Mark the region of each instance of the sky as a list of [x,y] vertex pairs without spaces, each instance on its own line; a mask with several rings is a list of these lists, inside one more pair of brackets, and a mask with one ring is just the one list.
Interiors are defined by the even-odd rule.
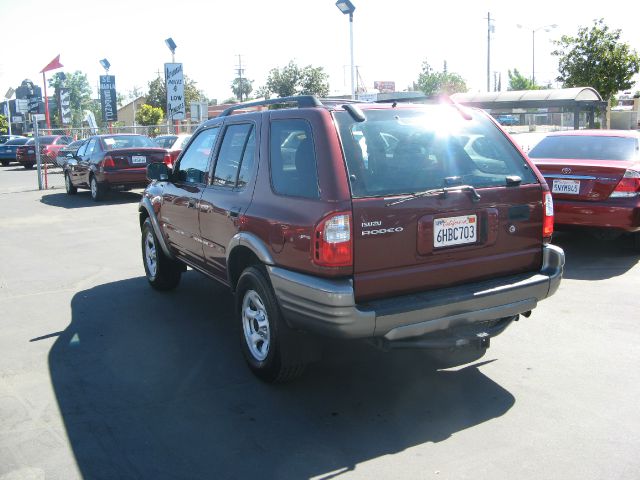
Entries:
[[[110,74],[115,75],[117,92],[126,95],[136,87],[144,91],[172,57],[164,41],[171,36],[177,45],[175,60],[183,63],[184,71],[210,99],[224,100],[232,95],[230,85],[236,74],[240,54],[245,77],[253,81],[254,90],[265,84],[270,69],[284,67],[291,59],[301,66],[322,66],[329,75],[331,95],[350,93],[349,21],[337,8],[334,0],[251,0],[222,2],[218,0],[139,0],[99,2],[92,0],[67,0],[55,3],[32,0],[0,0],[0,34],[3,46],[0,58],[0,96],[27,78],[42,86],[42,70],[58,53],[65,72],[83,71],[97,94],[98,76],[105,73],[98,61],[106,57],[111,64]],[[472,91],[486,91],[487,53],[487,13],[491,14],[495,31],[491,37],[491,71],[501,72],[503,90],[508,85],[507,70],[516,68],[528,77],[532,70],[532,30],[552,24],[558,26],[547,33],[543,27],[535,35],[535,72],[538,83],[553,82],[557,74],[557,58],[550,55],[553,40],[564,34],[575,35],[579,27],[592,25],[594,19],[603,18],[610,29],[622,29],[622,39],[640,52],[640,31],[637,13],[629,0],[610,0],[605,3],[588,0],[581,2],[538,0],[534,2],[515,2],[511,0],[470,1],[352,0],[356,7],[353,26],[355,63],[365,88],[372,93],[374,81],[395,81],[397,90],[404,90],[417,79],[424,60],[439,71],[446,60],[449,71],[459,73]]]

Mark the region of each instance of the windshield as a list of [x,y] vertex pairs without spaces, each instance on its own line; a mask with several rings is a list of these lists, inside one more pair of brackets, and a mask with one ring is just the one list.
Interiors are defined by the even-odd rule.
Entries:
[[160,136],[162,137],[157,137],[154,139],[156,143],[159,147],[167,149],[170,148],[178,137],[176,136]]
[[586,159],[597,160],[632,160],[638,158],[638,143],[636,139],[631,137],[619,137],[576,135],[545,136],[529,153],[530,158]]
[[109,151],[115,149],[147,147],[157,148],[157,144],[153,142],[150,138],[140,135],[123,135],[119,136],[106,136],[102,138],[102,140],[105,146],[105,150]]
[[519,176],[523,184],[534,183],[538,181],[516,148],[492,122],[479,112],[470,112],[472,119],[468,121],[456,110],[448,106],[431,106],[426,108],[389,110],[366,110],[366,122],[357,122],[346,112],[336,112],[335,117],[339,126],[353,197],[382,196],[413,193],[458,184],[470,185],[476,188],[503,186],[508,176]]

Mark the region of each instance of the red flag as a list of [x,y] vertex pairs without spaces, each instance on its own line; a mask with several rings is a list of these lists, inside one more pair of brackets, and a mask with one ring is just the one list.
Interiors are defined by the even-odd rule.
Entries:
[[57,55],[49,64],[42,69],[40,73],[44,73],[45,72],[63,67],[59,60],[61,55]]

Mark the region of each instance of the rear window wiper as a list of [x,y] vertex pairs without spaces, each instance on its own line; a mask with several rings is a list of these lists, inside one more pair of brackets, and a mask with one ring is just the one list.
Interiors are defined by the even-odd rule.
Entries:
[[414,193],[409,196],[386,203],[385,206],[391,206],[403,203],[407,201],[428,196],[442,194],[445,198],[449,192],[458,191],[466,191],[471,193],[471,198],[474,203],[479,201],[482,198],[474,187],[470,185],[456,185],[456,186],[436,188]]

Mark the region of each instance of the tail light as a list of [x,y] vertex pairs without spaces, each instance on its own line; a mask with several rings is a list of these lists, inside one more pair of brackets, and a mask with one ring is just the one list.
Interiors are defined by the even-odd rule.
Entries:
[[350,212],[338,212],[330,215],[326,217],[316,226],[314,240],[312,248],[312,257],[315,264],[321,266],[334,267],[351,266],[353,263],[353,245],[351,231],[351,216]]
[[167,165],[170,169],[173,165],[173,159],[170,153],[166,152],[164,155],[163,159],[163,163]]
[[105,156],[101,163],[102,167],[105,168],[115,168],[115,162],[113,158],[111,156],[107,155],[108,156]]
[[625,172],[623,177],[610,195],[610,198],[623,198],[639,196],[640,194],[640,172],[630,169]]
[[551,193],[547,191],[543,191],[543,197],[542,201],[543,209],[543,243],[550,243],[554,228],[554,215],[553,202]]

